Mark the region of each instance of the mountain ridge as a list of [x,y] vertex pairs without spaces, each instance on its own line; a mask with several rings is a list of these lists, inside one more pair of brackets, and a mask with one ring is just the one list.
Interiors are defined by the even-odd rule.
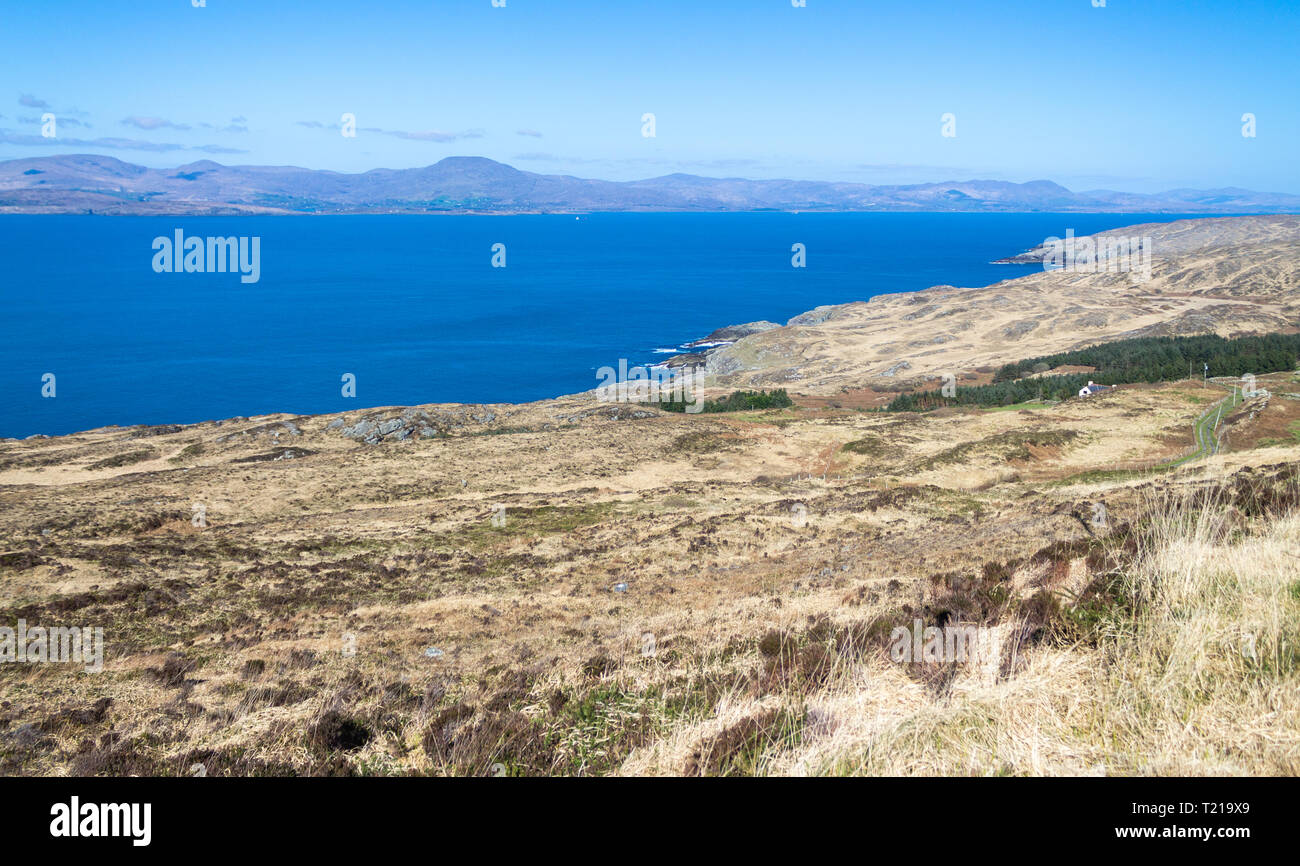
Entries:
[[226,165],[205,159],[168,169],[152,169],[99,154],[75,154],[0,161],[0,213],[212,214],[227,213],[335,214],[342,213],[558,213],[657,211],[993,212],[1300,213],[1300,195],[1252,191],[1233,187],[1204,190],[1182,188],[1151,194],[1104,190],[1076,192],[1046,178],[1019,183],[984,179],[896,185],[781,179],[713,178],[679,172],[643,180],[613,181],[525,171],[484,157],[452,156],[426,166],[403,169],[374,168],[357,174],[292,166]]

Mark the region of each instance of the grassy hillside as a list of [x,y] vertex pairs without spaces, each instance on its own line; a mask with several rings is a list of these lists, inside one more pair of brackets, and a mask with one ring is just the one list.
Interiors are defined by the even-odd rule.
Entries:
[[[1300,526],[1295,512],[1299,445],[1287,431],[1300,420],[1300,381],[1282,374],[1260,380],[1275,396],[1241,403],[1219,425],[1220,453],[1156,471],[1196,447],[1194,428],[1210,396],[1188,383],[1139,385],[1098,400],[997,413],[957,408],[917,416],[793,407],[695,416],[570,399],[523,406],[423,408],[438,436],[368,444],[345,435],[359,420],[415,417],[400,409],[317,417],[271,416],[173,428],[110,428],[55,439],[0,442],[0,621],[104,628],[103,672],[62,664],[0,664],[0,773],[311,774],[1295,773],[1300,767],[1295,660]],[[985,653],[973,664],[895,662],[891,635],[919,618],[925,627],[964,624],[983,629]]]

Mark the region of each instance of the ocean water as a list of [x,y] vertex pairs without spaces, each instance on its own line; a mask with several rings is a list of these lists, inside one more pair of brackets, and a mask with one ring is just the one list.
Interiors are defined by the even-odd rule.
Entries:
[[[1077,235],[1177,216],[1132,214],[819,214],[749,213],[456,216],[182,217],[0,216],[3,328],[0,343],[0,437],[66,433],[106,425],[177,423],[278,412],[311,413],[433,402],[522,402],[595,388],[599,366],[661,361],[669,350],[726,325],[765,319],[780,323],[809,308],[942,284],[977,287],[1033,271],[1037,266],[990,264],[1073,228]],[[260,237],[260,278],[246,285],[237,274],[155,273],[153,239],[179,230],[187,236]],[[790,265],[795,242],[806,245],[807,267]],[[342,396],[343,374],[356,376],[356,398]],[[494,244],[505,244],[505,267],[492,267]],[[54,373],[55,397],[41,396],[46,373]]]

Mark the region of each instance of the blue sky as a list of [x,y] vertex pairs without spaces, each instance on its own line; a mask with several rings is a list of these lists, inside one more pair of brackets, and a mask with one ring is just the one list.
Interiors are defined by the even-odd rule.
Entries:
[[[449,155],[482,155],[533,171],[628,180],[671,173],[898,183],[985,178],[1021,181],[1048,177],[1077,190],[1104,188],[1149,192],[1181,186],[1250,188],[1300,194],[1300,3],[1257,0],[1105,0],[1038,0],[1034,2],[811,0],[797,9],[787,0],[507,0],[503,9],[486,0],[307,2],[252,0],[132,0],[128,3],[0,0],[0,159],[92,151],[151,166],[173,166],[207,158],[230,164],[288,164],[347,171],[427,165]],[[57,145],[40,136],[40,114],[57,115]],[[344,111],[356,114],[358,135],[347,139],[336,128]],[[956,137],[941,136],[941,114],[956,115]],[[1256,138],[1242,137],[1242,114],[1256,115]],[[645,112],[656,114],[656,137],[640,135]]]

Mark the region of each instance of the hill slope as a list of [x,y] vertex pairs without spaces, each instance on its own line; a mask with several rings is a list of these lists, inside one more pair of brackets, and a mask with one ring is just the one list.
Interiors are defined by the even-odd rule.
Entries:
[[[1152,253],[1151,280],[1135,284],[1128,274],[1044,271],[981,288],[933,287],[922,291],[881,295],[867,301],[818,308],[793,318],[784,327],[762,331],[706,353],[706,371],[712,383],[722,387],[784,386],[802,393],[828,395],[859,388],[887,390],[916,387],[949,373],[961,381],[976,381],[991,366],[1119,338],[1210,333],[1231,336],[1246,333],[1293,332],[1300,327],[1300,216],[1260,216],[1187,220],[1131,226],[1097,236],[1150,237]],[[1041,248],[1015,258],[1041,262]]]

